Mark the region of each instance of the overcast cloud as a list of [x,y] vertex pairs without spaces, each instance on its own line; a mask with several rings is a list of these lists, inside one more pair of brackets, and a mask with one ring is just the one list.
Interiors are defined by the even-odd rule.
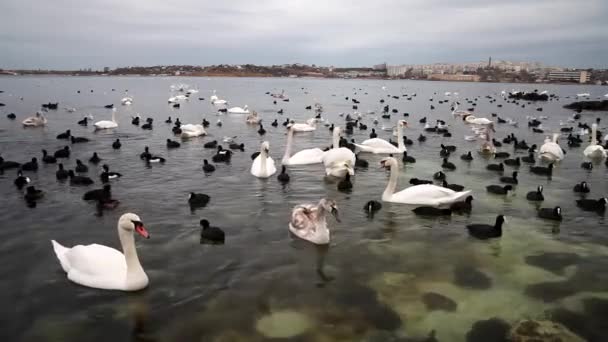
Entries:
[[370,1],[348,0],[251,0],[222,1],[190,0],[171,1],[138,0],[0,0],[0,68],[53,68],[68,69],[89,67],[172,64],[208,65],[213,64],[278,64],[299,62],[310,64],[344,66],[366,66],[386,61],[390,64],[448,62],[464,62],[484,60],[490,55],[497,59],[538,61],[551,65],[586,67],[608,67],[608,0],[569,1],[563,0],[378,0]]

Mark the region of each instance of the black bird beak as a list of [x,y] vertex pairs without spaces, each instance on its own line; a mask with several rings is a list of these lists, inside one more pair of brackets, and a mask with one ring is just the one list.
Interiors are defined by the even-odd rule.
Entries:
[[340,223],[341,221],[339,217],[338,210],[336,207],[332,207],[331,212],[334,217],[336,220],[336,221]]

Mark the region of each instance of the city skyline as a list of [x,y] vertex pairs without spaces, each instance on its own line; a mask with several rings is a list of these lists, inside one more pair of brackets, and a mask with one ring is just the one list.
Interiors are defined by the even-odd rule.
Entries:
[[345,1],[288,1],[268,0],[257,2],[241,0],[219,3],[208,1],[185,0],[177,4],[139,0],[126,2],[117,0],[78,2],[63,0],[40,2],[33,0],[7,0],[0,3],[1,48],[0,67],[10,69],[78,69],[129,66],[247,64],[270,65],[301,63],[341,67],[370,66],[383,61],[390,65],[474,62],[492,56],[502,60],[537,61],[547,65],[580,68],[606,68],[608,57],[608,25],[604,19],[608,11],[608,3],[601,0],[592,0],[579,7],[567,0],[509,1],[464,0],[456,3],[448,0],[415,0],[403,1],[389,0],[349,2]]

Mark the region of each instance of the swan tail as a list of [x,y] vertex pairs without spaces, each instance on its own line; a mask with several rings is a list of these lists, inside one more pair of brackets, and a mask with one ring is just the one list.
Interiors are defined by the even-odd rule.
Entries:
[[70,249],[65,247],[54,240],[51,240],[53,247],[55,253],[63,269],[66,273],[69,271],[70,267],[66,254]]
[[463,201],[471,192],[471,190],[466,190],[468,191],[457,192],[451,196],[441,201],[440,205],[446,205],[461,201]]

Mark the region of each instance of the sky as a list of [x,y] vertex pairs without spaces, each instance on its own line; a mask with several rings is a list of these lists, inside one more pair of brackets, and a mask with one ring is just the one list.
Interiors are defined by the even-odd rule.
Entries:
[[78,69],[144,65],[282,64],[293,63],[341,66],[368,66],[385,62],[389,64],[419,64],[441,62],[454,63],[482,61],[492,56],[494,60],[535,61],[554,66],[607,68],[608,62],[608,0],[370,0],[183,0],[177,1],[137,0],[0,0],[0,68]]

